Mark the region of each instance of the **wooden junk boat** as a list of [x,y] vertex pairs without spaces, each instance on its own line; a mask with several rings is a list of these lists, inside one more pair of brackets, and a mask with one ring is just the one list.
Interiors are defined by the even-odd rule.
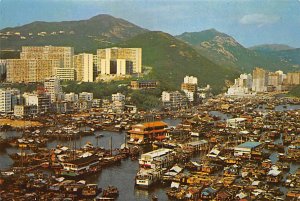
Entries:
[[103,198],[117,198],[119,196],[119,192],[117,188],[113,186],[108,186],[108,188],[104,189],[103,192]]

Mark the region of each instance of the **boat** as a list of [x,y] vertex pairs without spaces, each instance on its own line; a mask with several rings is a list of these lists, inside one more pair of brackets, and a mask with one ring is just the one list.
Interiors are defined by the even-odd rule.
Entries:
[[95,137],[98,138],[104,137],[104,135],[102,134],[95,134]]
[[100,193],[101,193],[102,189],[100,187],[99,189],[97,184],[87,184],[84,188],[83,186],[82,192],[82,196],[90,197],[91,196],[95,197],[96,196]]
[[141,168],[137,174],[137,175],[135,179],[135,185],[138,187],[144,188],[148,188],[154,184],[159,181],[159,180],[162,176],[163,172],[162,169],[145,169]]
[[117,198],[119,196],[119,192],[117,188],[113,186],[108,186],[108,188],[104,189],[103,192],[103,197],[106,198]]

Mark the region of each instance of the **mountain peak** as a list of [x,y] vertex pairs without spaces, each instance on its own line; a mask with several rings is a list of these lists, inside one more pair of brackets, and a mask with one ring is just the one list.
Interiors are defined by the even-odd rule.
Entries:
[[91,20],[101,20],[114,19],[118,19],[108,14],[100,14],[95,16],[94,16],[88,19]]

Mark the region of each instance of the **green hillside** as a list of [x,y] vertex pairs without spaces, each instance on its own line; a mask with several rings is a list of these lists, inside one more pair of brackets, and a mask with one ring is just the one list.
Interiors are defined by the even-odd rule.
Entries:
[[297,86],[290,90],[289,94],[290,96],[299,97],[300,99],[300,85]]
[[289,61],[281,59],[274,55],[270,55],[262,54],[259,52],[248,49],[244,47],[240,44],[233,38],[223,33],[219,32],[213,29],[198,32],[184,33],[176,37],[182,40],[193,46],[200,54],[206,57],[220,65],[241,69],[242,70],[248,72],[252,71],[253,68],[258,66],[267,69],[272,70],[276,70],[284,68],[285,71],[292,70],[292,65]]
[[[21,46],[32,45],[62,45],[74,47],[76,52],[81,52],[85,51],[90,52],[95,52],[96,48],[108,46],[114,43],[122,41],[147,31],[147,30],[139,27],[129,22],[119,18],[115,18],[109,15],[98,15],[87,20],[55,22],[35,22],[22,26],[11,28],[7,28],[0,30],[1,34],[7,34],[9,31],[9,35],[6,35],[0,39],[0,50],[20,50]],[[42,33],[42,35],[38,35],[38,33]]]
[[125,47],[139,47],[143,48],[143,65],[153,67],[152,71],[148,77],[152,79],[156,79],[160,81],[162,87],[166,89],[179,89],[185,75],[192,75],[198,77],[199,84],[211,84],[216,89],[220,90],[224,85],[224,81],[228,79],[231,80],[237,76],[237,71],[219,66],[201,55],[189,45],[164,32],[146,32],[148,33],[141,34],[133,38],[118,44],[118,46]]
[[280,58],[280,60],[285,61],[291,64],[292,70],[300,70],[300,48],[292,48],[288,46],[282,46],[275,48],[274,49],[274,45],[264,45],[260,46],[257,47],[257,46],[250,48],[261,54],[266,56],[270,56]]

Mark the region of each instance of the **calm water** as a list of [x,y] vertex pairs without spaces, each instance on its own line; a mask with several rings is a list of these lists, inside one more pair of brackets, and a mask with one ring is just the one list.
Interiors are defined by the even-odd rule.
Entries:
[[[110,185],[116,186],[119,190],[120,194],[118,200],[125,201],[143,201],[150,200],[153,195],[158,196],[159,200],[168,200],[165,192],[163,188],[159,187],[148,190],[135,189],[134,180],[136,174],[138,170],[138,160],[133,161],[130,159],[126,159],[119,165],[112,166],[104,169],[99,173],[85,179],[89,181],[89,182],[98,183],[101,188],[104,188]],[[124,142],[125,136],[125,132],[118,132],[100,131],[99,133],[103,134],[104,136],[98,139],[93,136],[85,136],[80,139],[76,140],[76,148],[82,146],[88,142],[92,143],[95,146],[103,147],[109,150],[111,138],[112,140],[112,148],[119,148]],[[15,153],[20,151],[16,148],[7,148],[6,150],[0,153],[0,170],[4,170],[9,168],[12,166],[13,162],[8,155],[9,154]],[[73,142],[59,141],[56,140],[48,143],[47,146],[49,148],[55,148],[58,144],[71,147],[73,146]],[[181,120],[175,119],[163,119],[169,126],[176,126]],[[18,135],[18,133],[10,133],[10,135]]]

